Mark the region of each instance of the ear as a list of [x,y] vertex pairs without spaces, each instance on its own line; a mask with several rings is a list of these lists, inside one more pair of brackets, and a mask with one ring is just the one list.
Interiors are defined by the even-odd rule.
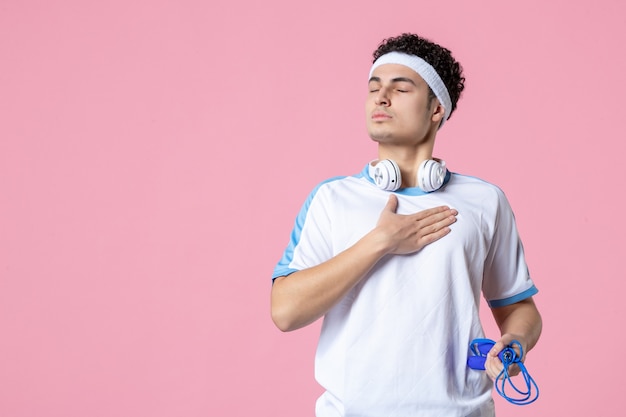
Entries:
[[433,113],[430,119],[438,125],[441,123],[445,114],[445,110],[443,106],[440,104],[439,100],[435,99],[435,104],[433,109]]

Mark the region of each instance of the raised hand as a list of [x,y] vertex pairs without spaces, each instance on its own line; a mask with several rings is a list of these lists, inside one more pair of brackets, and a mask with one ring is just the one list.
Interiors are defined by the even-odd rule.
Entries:
[[456,221],[457,211],[446,206],[441,206],[424,210],[410,215],[397,214],[398,200],[396,194],[391,194],[387,203],[380,215],[377,225],[380,238],[385,240],[390,254],[407,254],[417,252],[427,245],[447,235],[452,230],[448,227]]

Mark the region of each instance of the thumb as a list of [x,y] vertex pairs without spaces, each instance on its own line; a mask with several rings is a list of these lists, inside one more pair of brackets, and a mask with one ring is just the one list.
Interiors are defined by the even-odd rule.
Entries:
[[396,212],[398,205],[398,200],[396,195],[392,193],[389,198],[387,203],[383,211],[388,211],[393,213],[397,213]]

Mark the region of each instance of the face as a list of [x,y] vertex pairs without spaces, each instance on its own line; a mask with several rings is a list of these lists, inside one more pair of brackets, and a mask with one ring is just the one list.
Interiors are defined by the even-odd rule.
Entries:
[[434,138],[434,134],[443,114],[443,109],[439,104],[438,100],[429,98],[429,87],[421,77],[413,70],[403,65],[395,64],[384,64],[375,69],[368,84],[368,96],[366,102],[367,129],[371,138],[380,143],[386,143],[402,145],[416,145]]

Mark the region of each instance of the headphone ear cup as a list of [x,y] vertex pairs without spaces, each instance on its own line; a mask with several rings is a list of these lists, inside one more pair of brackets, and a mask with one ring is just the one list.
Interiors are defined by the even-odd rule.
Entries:
[[370,175],[378,187],[387,191],[394,191],[400,188],[402,182],[401,179],[401,175],[399,167],[394,161],[387,159],[380,161],[373,166],[370,163]]
[[421,163],[418,170],[418,185],[423,191],[430,192],[438,190],[443,185],[447,171],[445,161],[440,162],[436,160],[430,159],[431,160],[426,160]]

